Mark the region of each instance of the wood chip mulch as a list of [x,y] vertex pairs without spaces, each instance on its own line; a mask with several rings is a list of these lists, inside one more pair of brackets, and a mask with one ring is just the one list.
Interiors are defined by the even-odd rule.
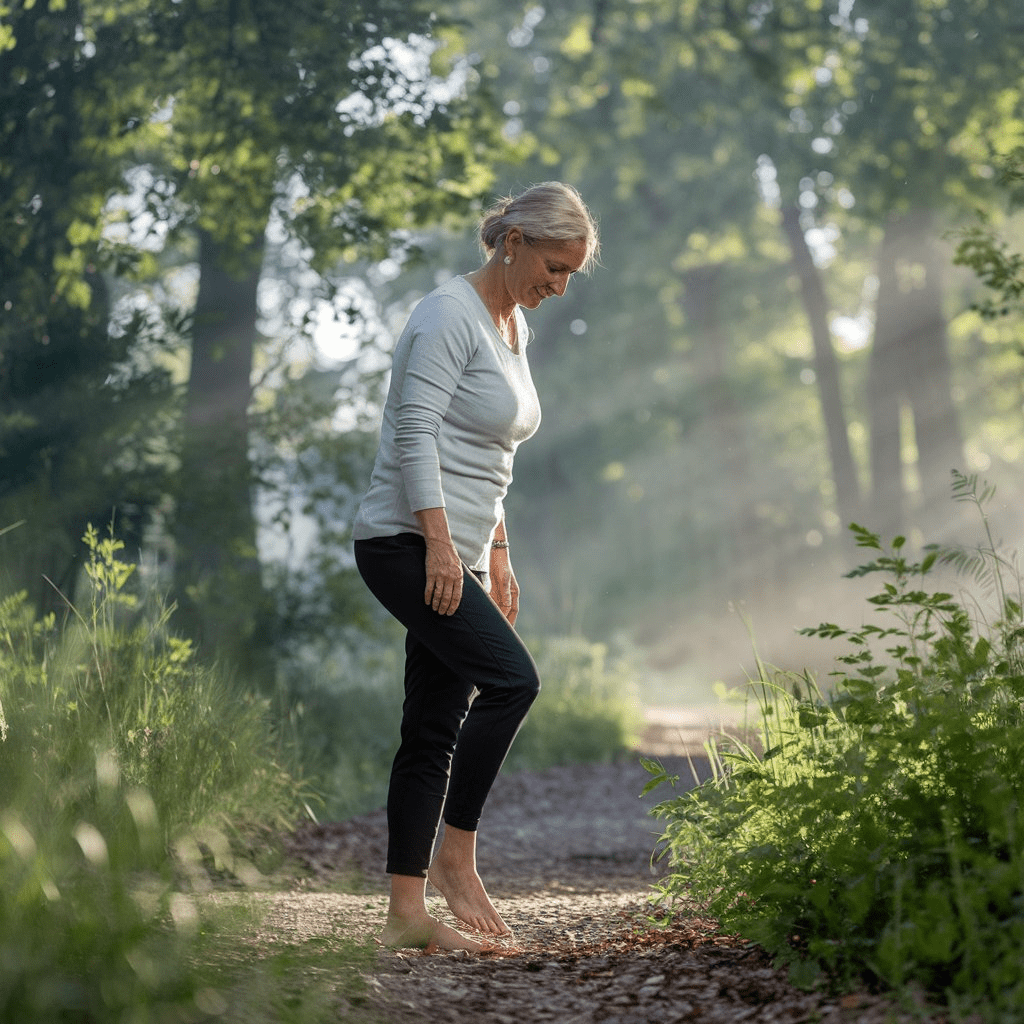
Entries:
[[[668,789],[638,799],[648,777],[634,757],[615,764],[563,767],[499,777],[481,824],[478,854],[479,868],[498,909],[515,933],[516,948],[491,957],[381,950],[362,999],[338,1007],[338,1019],[385,1021],[389,1024],[588,1024],[632,1024],[817,1022],[821,1024],[943,1023],[945,1018],[919,1007],[901,1008],[884,995],[865,993],[837,995],[797,990],[760,949],[719,931],[712,919],[678,913],[660,927],[666,913],[653,886],[664,867],[651,860],[658,826],[648,810]],[[289,854],[306,872],[293,891],[293,900],[309,900],[341,887],[362,896],[335,896],[335,904],[324,904],[324,927],[342,933],[372,934],[384,917],[386,881],[382,866],[387,830],[382,810],[347,822],[303,826],[289,841]],[[684,786],[708,775],[706,761],[664,758]],[[344,900],[361,900],[367,909],[358,917],[338,909]],[[439,899],[433,910],[456,926]],[[305,914],[297,902],[296,928]]]

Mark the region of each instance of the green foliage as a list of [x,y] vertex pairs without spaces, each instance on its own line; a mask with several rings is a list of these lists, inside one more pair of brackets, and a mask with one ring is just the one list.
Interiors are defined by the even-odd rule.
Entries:
[[[990,293],[971,306],[987,319],[993,319],[1021,309],[1024,301],[1024,255],[1014,251],[985,224],[965,229],[960,233],[953,263],[971,268]],[[1024,146],[1019,146],[1004,160],[1000,179],[1019,206],[1024,175]]]
[[0,1010],[1,1019],[49,1024],[72,1019],[99,1024],[114,1020],[154,1019],[129,1015],[148,1012],[170,1021],[194,1020],[198,988],[185,964],[178,935],[164,924],[173,897],[166,879],[157,874],[138,874],[139,867],[153,864],[153,851],[140,859],[140,846],[163,847],[153,806],[140,790],[130,793],[107,784],[99,795],[105,815],[119,815],[131,826],[102,832],[87,819],[69,825],[68,820],[36,821],[31,809],[5,808],[0,823]]
[[[162,844],[153,807],[140,790],[109,789],[104,799],[133,822],[135,830],[104,833],[83,821],[70,830],[59,825],[29,831],[25,818],[7,809],[0,819],[0,1019],[38,1024],[109,1024],[114,1021],[157,1021],[184,1024],[213,1020],[255,1024],[302,1024],[336,1019],[339,997],[358,1007],[365,995],[363,975],[373,969],[373,945],[339,937],[276,946],[270,951],[254,943],[240,956],[267,908],[259,896],[230,894],[226,906],[208,894],[201,897],[176,887],[169,864],[151,856]],[[140,847],[151,844],[150,855],[140,857]]]
[[111,83],[121,58],[92,60],[78,20],[83,4],[16,4],[3,11],[8,44],[0,49],[0,275],[0,523],[26,518],[26,526],[0,544],[0,588],[25,588],[39,608],[55,607],[55,592],[43,583],[43,574],[65,588],[78,570],[79,539],[88,521],[106,521],[117,506],[122,534],[129,535],[158,497],[167,467],[161,433],[166,427],[171,391],[167,370],[142,355],[161,345],[151,323],[137,310],[112,322],[114,299],[105,271],[118,265],[118,253],[102,240],[104,200],[123,187],[118,130],[125,124],[129,102]]
[[[976,1011],[986,1021],[1017,1019],[1024,1005],[1018,960],[1024,921],[1024,635],[1019,578],[1008,581],[1005,562],[991,566],[999,581],[992,622],[970,613],[977,605],[924,585],[941,560],[956,561],[957,553],[932,549],[918,562],[907,557],[901,537],[887,548],[868,530],[855,528],[857,543],[876,557],[849,575],[879,574],[884,583],[869,603],[884,619],[849,630],[827,622],[805,633],[848,642],[833,692],[826,698],[809,676],[761,670],[754,686],[760,708],[762,754],[731,740],[715,748],[717,777],[695,791],[662,801],[654,811],[665,822],[664,851],[674,868],[664,887],[670,897],[696,899],[727,928],[760,943],[807,984],[822,976],[838,986],[853,986],[870,977],[896,988],[915,984],[964,1015]],[[956,475],[955,496],[981,505],[976,479]],[[977,554],[993,561],[990,535]]]
[[299,791],[280,762],[265,704],[235,686],[221,669],[200,665],[189,643],[167,632],[167,609],[146,609],[127,586],[134,567],[120,560],[123,543],[112,536],[102,538],[91,528],[86,532],[88,599],[82,610],[69,603],[64,617],[38,618],[22,592],[0,603],[0,691],[8,732],[0,751],[7,805],[31,808],[38,821],[76,820],[95,803],[97,759],[120,784],[147,792],[168,840],[183,826],[241,821],[254,816],[283,823],[299,804]]
[[541,692],[512,748],[508,761],[509,768],[539,769],[560,764],[608,762],[629,750],[640,724],[631,668],[624,659],[610,660],[607,645],[589,642],[577,637],[554,637],[538,642],[533,649],[542,681]]
[[1024,293],[1024,256],[1011,250],[1006,243],[994,236],[990,230],[981,226],[964,230],[958,244],[954,263],[972,268],[986,288],[996,293],[994,297],[988,294],[973,306],[987,319],[1005,316],[1018,306]]

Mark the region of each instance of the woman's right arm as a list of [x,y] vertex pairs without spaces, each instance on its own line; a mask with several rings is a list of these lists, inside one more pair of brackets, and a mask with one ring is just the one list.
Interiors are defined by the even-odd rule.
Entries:
[[475,339],[458,307],[446,302],[422,316],[410,341],[397,417],[395,441],[406,493],[427,544],[425,602],[441,614],[452,615],[461,601],[463,565],[453,542],[444,505],[437,443],[443,419],[464,372],[475,351]]
[[426,540],[426,586],[424,599],[438,614],[449,615],[454,614],[461,601],[463,580],[463,565],[451,537],[445,507],[419,509],[415,513]]

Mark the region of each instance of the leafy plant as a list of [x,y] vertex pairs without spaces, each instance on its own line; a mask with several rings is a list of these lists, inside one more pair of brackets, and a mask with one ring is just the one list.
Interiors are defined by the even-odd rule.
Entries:
[[[804,631],[807,635],[847,640],[849,651],[839,657],[835,686],[827,696],[807,673],[786,673],[760,665],[753,689],[760,709],[762,754],[727,737],[715,748],[715,779],[693,791],[664,800],[653,811],[665,822],[662,851],[673,867],[663,886],[669,898],[697,900],[723,924],[765,947],[803,983],[825,980],[842,988],[870,981],[903,990],[916,985],[963,1016],[975,1011],[984,1020],[1016,1019],[1024,1008],[1018,953],[1024,934],[1024,689],[1020,579],[1008,571],[1013,563],[996,554],[986,518],[986,543],[972,553],[930,548],[919,561],[908,557],[902,537],[886,548],[874,533],[854,526],[856,543],[874,556],[849,576],[881,575],[882,587],[868,602],[883,618],[850,630],[828,622]],[[926,587],[927,577],[942,563],[976,566],[996,599],[990,622],[980,614],[978,601]],[[955,474],[953,496],[982,510],[989,493],[972,477]],[[664,769],[650,765],[656,780],[665,780]]]
[[[1014,251],[985,224],[979,224],[961,231],[954,257],[954,264],[965,266],[973,270],[987,290],[987,294],[973,306],[985,319],[994,319],[1020,309],[1024,293],[1024,255]],[[1000,182],[1009,192],[1014,205],[1020,205],[1020,189],[1024,179],[1024,147],[1018,146],[1001,161]]]
[[67,816],[46,827],[31,821],[31,814],[4,808],[0,826],[0,1019],[41,1024],[70,1020],[103,1024],[145,1011],[172,1022],[194,1019],[195,1001],[199,988],[184,959],[182,936],[166,922],[173,898],[169,874],[155,869],[164,861],[158,823],[151,804],[140,791],[127,795],[103,784],[100,796],[108,816],[120,812],[134,828],[100,830],[86,817],[77,822]]
[[281,762],[281,752],[271,727],[268,704],[243,691],[223,670],[198,663],[190,643],[168,632],[166,607],[146,608],[129,586],[134,568],[119,557],[124,545],[112,535],[102,538],[91,526],[85,535],[88,596],[81,610],[68,599],[63,620],[52,614],[39,620],[23,592],[0,601],[0,702],[4,706],[8,735],[0,750],[0,769],[5,779],[5,803],[31,809],[38,820],[50,821],[54,815],[79,816],[96,806],[96,759],[102,759],[121,786],[142,788],[150,795],[168,841],[182,826],[223,825],[254,817],[284,825],[301,804],[302,791]]

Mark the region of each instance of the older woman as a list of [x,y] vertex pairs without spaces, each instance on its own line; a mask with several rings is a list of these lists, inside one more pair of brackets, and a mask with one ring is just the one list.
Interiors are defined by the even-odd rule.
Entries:
[[[541,684],[533,660],[514,630],[520,594],[511,565],[503,506],[517,446],[537,430],[541,413],[527,362],[528,331],[521,308],[536,309],[545,298],[563,294],[573,273],[592,269],[599,249],[596,224],[576,190],[560,182],[545,182],[506,199],[486,213],[479,228],[486,264],[437,288],[417,305],[397,344],[373,475],[354,525],[356,562],[373,595],[407,628],[404,702],[400,746],[393,763],[388,800],[390,905],[382,942],[397,947],[484,950],[486,945],[436,921],[424,904],[427,878],[442,893],[456,918],[485,935],[507,935],[509,930],[488,897],[476,869],[476,831],[487,794]],[[445,828],[441,846],[430,861],[443,809]]]

